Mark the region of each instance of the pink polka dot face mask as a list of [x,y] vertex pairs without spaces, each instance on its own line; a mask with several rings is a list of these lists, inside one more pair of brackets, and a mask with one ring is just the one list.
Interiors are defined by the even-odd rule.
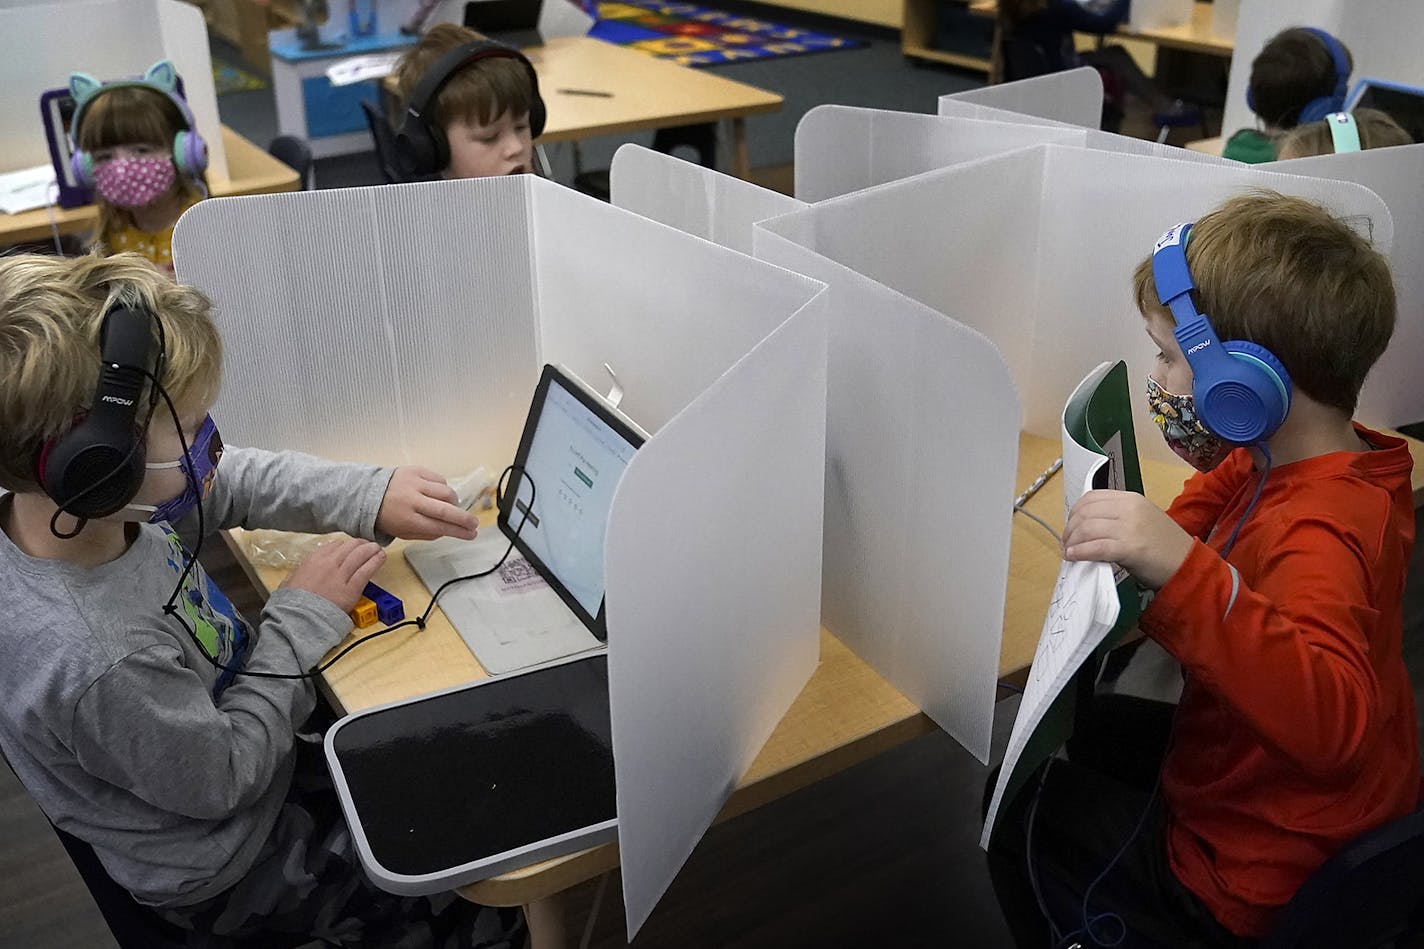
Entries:
[[149,205],[169,191],[174,184],[176,173],[171,157],[117,157],[98,162],[94,171],[96,186],[100,196],[109,203],[122,209],[134,209]]

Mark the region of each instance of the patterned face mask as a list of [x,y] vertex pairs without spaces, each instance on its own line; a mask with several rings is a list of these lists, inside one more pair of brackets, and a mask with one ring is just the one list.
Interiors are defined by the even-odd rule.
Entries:
[[1199,471],[1211,471],[1229,455],[1233,447],[1211,432],[1197,417],[1192,395],[1176,395],[1168,392],[1149,377],[1147,381],[1147,398],[1153,421],[1161,431],[1168,446],[1178,455]]
[[168,192],[174,184],[176,173],[171,157],[121,157],[108,159],[97,164],[94,173],[96,187],[101,197],[111,205],[128,210],[147,206]]
[[211,417],[207,415],[195,435],[188,453],[192,463],[186,458],[170,462],[145,463],[146,470],[181,468],[185,476],[184,488],[180,493],[156,506],[134,503],[127,505],[127,509],[149,513],[149,523],[177,522],[208,496],[214,479],[217,466],[224,449],[221,437]]

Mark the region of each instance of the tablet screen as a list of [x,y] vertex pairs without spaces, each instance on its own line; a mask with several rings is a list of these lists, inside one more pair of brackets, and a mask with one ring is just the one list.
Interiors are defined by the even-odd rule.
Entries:
[[505,534],[515,540],[517,548],[598,638],[607,638],[603,614],[604,582],[603,548],[612,497],[623,473],[644,439],[600,399],[553,366],[544,367],[500,508],[499,525]]
[[1416,143],[1424,141],[1424,88],[1411,87],[1364,79],[1355,91],[1350,108],[1370,108],[1385,112],[1399,124]]

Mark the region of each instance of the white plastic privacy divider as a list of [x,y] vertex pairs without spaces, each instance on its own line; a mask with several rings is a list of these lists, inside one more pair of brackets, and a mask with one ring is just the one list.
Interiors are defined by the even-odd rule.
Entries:
[[1356,416],[1369,424],[1395,427],[1424,419],[1424,378],[1419,371],[1420,357],[1424,352],[1424,206],[1420,200],[1420,182],[1424,180],[1424,143],[1345,154],[1334,154],[1274,163],[1271,170],[1363,185],[1376,193],[1390,210],[1393,223],[1393,242],[1388,251],[1396,288],[1398,309],[1395,330],[1387,351],[1376,364],[1362,391]]
[[171,59],[184,82],[185,96],[209,150],[209,178],[227,179],[228,171],[218,112],[206,26],[199,8],[177,0],[93,0],[89,2],[41,3],[0,9],[0,37],[4,37],[4,55],[0,57],[0,157],[0,173],[50,162],[38,101],[44,91],[67,86],[69,73],[81,70],[102,80],[138,77],[159,59]]
[[795,136],[795,192],[802,201],[816,202],[942,167],[1046,142],[1083,145],[1086,141],[1087,130],[1065,126],[1043,126],[832,105],[810,109],[797,125]]
[[756,255],[826,282],[830,289],[825,542],[821,622],[981,761],[988,761],[999,658],[1020,423],[1019,401],[1007,367],[991,342],[968,328],[812,250],[820,214],[816,207],[756,226]]
[[607,603],[618,794],[633,810],[622,861],[631,935],[647,914],[817,662],[825,406],[824,284],[633,215],[533,176],[207,200],[185,214],[174,235],[180,277],[214,299],[229,368],[217,414],[235,441],[389,463],[419,461],[448,472],[503,467],[512,455],[542,361],[561,362],[592,383],[604,361],[617,366],[628,414],[655,433],[635,457],[615,497],[606,552]]
[[214,299],[227,347],[226,379],[217,409],[233,442],[308,450],[330,458],[425,464],[454,476],[480,463],[498,471],[512,457],[541,363],[561,362],[596,388],[607,387],[606,361],[617,373],[627,394],[622,408],[651,431],[659,427],[806,301],[809,283],[532,176],[452,182],[219,199],[201,202],[181,218],[174,237],[179,278],[204,288]]
[[616,151],[610,169],[611,201],[614,205],[748,255],[752,253],[752,225],[758,221],[805,207],[801,201],[669,155],[627,143]]
[[[1378,196],[1362,186],[1272,173],[1235,163],[1196,163],[1047,145],[958,165],[812,206],[807,210],[759,226],[956,318],[994,341],[1006,360],[1022,400],[1025,431],[1046,438],[1055,438],[1062,402],[1084,375],[1106,358],[1126,358],[1133,378],[1145,379],[1156,349],[1146,335],[1131,293],[1131,273],[1169,225],[1197,218],[1243,190],[1264,187],[1308,197],[1372,230],[1375,244],[1387,252],[1394,238],[1390,213]],[[1157,438],[1143,437],[1138,442],[1143,454],[1169,461],[1176,459]],[[836,387],[835,335],[833,331],[831,389]]]
[[1353,58],[1352,80],[1369,76],[1411,85],[1424,85],[1424,57],[1419,56],[1419,38],[1424,35],[1424,5],[1414,0],[1299,0],[1287,4],[1274,0],[1241,0],[1236,32],[1235,54],[1232,60],[1222,128],[1227,136],[1239,128],[1256,126],[1256,119],[1244,102],[1253,60],[1270,38],[1288,27],[1311,26],[1326,30],[1346,44]]
[[1103,88],[1101,74],[1094,68],[1083,66],[1072,69],[1016,81],[985,86],[947,95],[941,98],[1008,111],[1031,117],[1095,130],[1100,127],[1103,102]]
[[826,402],[826,328],[823,295],[762,342],[661,430],[634,456],[614,499],[606,545],[610,693],[624,899],[628,934],[635,935],[817,665],[819,639]]

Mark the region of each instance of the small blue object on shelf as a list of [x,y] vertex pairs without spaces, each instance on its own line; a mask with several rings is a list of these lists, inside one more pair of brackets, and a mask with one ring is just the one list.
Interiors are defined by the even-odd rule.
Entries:
[[392,594],[373,583],[367,583],[363,591],[363,595],[375,603],[379,620],[383,623],[389,625],[403,620],[405,615],[402,601]]

